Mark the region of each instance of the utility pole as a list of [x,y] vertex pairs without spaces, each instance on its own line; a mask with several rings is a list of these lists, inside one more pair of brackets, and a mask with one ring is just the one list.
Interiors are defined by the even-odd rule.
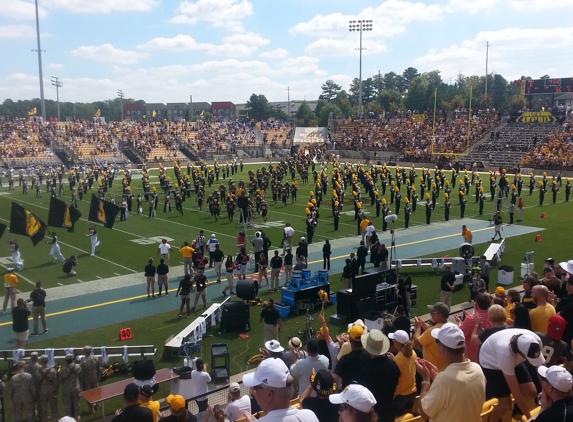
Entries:
[[36,27],[37,37],[37,51],[38,55],[39,77],[40,87],[41,109],[41,113],[44,123],[46,120],[45,101],[44,94],[43,81],[42,62],[41,53],[42,53],[40,37],[39,21],[39,17],[38,0],[35,0]]
[[287,113],[289,121],[291,119],[290,104],[290,87],[287,87]]
[[118,89],[118,97],[120,98],[121,108],[121,121],[125,120],[124,119],[123,102],[124,94],[122,90]]
[[490,42],[486,41],[486,65],[485,84],[485,95],[487,101],[488,91],[488,57],[489,43]]
[[59,94],[59,88],[62,87],[62,84],[57,76],[52,76],[51,83],[52,85],[56,87],[57,93],[57,112],[58,122],[60,122],[60,113]]

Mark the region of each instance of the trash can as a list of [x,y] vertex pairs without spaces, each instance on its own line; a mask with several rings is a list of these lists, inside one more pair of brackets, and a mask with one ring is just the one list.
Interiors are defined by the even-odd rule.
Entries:
[[520,271],[521,278],[523,278],[531,273],[534,269],[534,263],[522,263],[521,266],[521,273]]
[[513,282],[514,272],[514,268],[510,266],[500,266],[498,269],[498,284],[505,285],[511,285]]

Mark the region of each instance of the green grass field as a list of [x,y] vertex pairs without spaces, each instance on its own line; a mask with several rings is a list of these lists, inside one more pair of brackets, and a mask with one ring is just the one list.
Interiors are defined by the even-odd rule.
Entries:
[[[57,230],[63,255],[79,255],[78,272],[83,282],[119,274],[142,273],[147,258],[156,254],[159,237],[174,239],[170,243],[175,247],[198,236],[199,229],[204,229],[207,236],[216,232],[224,252],[234,254],[237,228],[237,217],[234,223],[227,222],[224,210],[219,222],[215,223],[205,209],[199,213],[193,195],[184,203],[185,215],[181,216],[175,209],[170,213],[163,213],[163,199],[160,194],[159,211],[155,220],[132,214],[127,222],[116,222],[113,230],[102,228],[98,230],[102,244],[98,249],[96,258],[89,257],[90,243],[85,233],[89,201],[84,198],[80,205],[84,218],[77,223],[75,233],[68,233],[62,229]],[[526,207],[522,224],[545,228],[541,233],[542,243],[535,243],[535,236],[530,234],[511,238],[503,256],[503,264],[516,266],[516,285],[519,277],[519,266],[526,251],[535,250],[535,269],[540,272],[545,258],[552,256],[557,263],[572,258],[573,249],[570,245],[571,229],[571,204],[564,202],[564,187],[558,194],[558,204],[552,204],[550,195],[546,196],[545,207],[539,207],[537,191],[531,197],[522,192]],[[63,344],[79,346],[85,344],[88,338],[98,339],[110,346],[119,343],[116,338],[119,328],[130,326],[135,337],[125,344],[154,344],[158,349],[158,355],[154,360],[157,368],[181,365],[181,361],[161,357],[164,342],[169,335],[184,328],[191,320],[176,318],[173,311],[91,330],[89,335],[85,333],[42,339],[34,343],[34,347],[59,347]],[[60,264],[53,264],[49,254],[50,246],[42,243],[33,249],[30,239],[18,237],[26,267],[20,274],[32,281],[42,280],[45,287],[77,283],[76,278],[64,279]],[[262,330],[257,330],[260,308],[251,308],[252,331],[249,342],[238,338],[238,332],[221,333],[215,327],[203,341],[203,355],[208,356],[213,342],[227,342],[231,353],[231,374],[246,370],[246,360],[255,354],[262,343]],[[304,211],[311,186],[300,185],[298,203],[285,206],[269,203],[269,223],[265,228],[273,244],[279,245],[284,225],[288,220],[300,236],[305,232]],[[19,203],[42,219],[47,220],[49,196],[44,193],[42,198],[36,199],[32,193],[24,195],[16,185],[16,191],[9,192],[6,187],[0,189],[0,222],[9,224],[11,201]],[[423,267],[410,270],[414,283],[418,285],[418,304],[414,312],[419,315],[426,314],[426,305],[438,300],[438,284],[441,276]],[[342,215],[339,232],[334,232],[328,204],[321,215],[316,237],[318,242],[355,235],[356,225],[352,215]],[[305,327],[305,315],[290,315],[284,320],[285,334],[280,337],[286,342],[287,336],[294,336]],[[477,205],[474,201],[474,195],[469,195],[466,217],[478,218]],[[465,289],[454,293],[452,304],[468,301],[469,292]],[[411,217],[411,226],[426,223],[422,208]],[[0,262],[4,266],[10,265],[7,232],[3,238],[6,246]],[[433,221],[444,220],[442,199],[432,217]],[[342,288],[339,275],[332,275],[331,280],[331,292]],[[488,201],[483,218],[487,220],[493,212],[495,201]],[[133,178],[132,189],[135,194],[141,191],[141,180]],[[250,165],[232,179],[247,178],[248,169],[260,166]],[[455,196],[450,218],[460,218]],[[106,409],[112,410],[122,406],[121,399],[107,404]],[[375,211],[368,200],[364,203],[368,216],[375,216]],[[28,291],[33,288],[31,284],[20,282],[20,290]],[[112,193],[119,194],[120,181],[116,179]],[[497,271],[493,268],[491,285],[496,286]],[[336,312],[336,306],[326,307],[326,316]],[[482,253],[488,245],[476,245],[476,253]],[[261,298],[278,297],[265,291],[261,294]],[[314,329],[318,328],[317,309],[312,313],[315,318]],[[83,414],[81,420],[93,420],[95,416]],[[455,257],[459,252],[455,249],[444,253]],[[333,327],[334,332],[343,332],[345,327]],[[157,177],[150,179],[160,190]],[[10,412],[10,400],[5,400],[9,416]],[[120,377],[112,377],[107,382],[118,381]],[[263,219],[256,216],[256,227]],[[344,211],[351,211],[352,207],[347,205]],[[426,256],[434,256],[429,248]],[[543,211],[548,218],[540,218]],[[144,205],[144,214],[149,211]],[[324,197],[330,201],[330,194]]]

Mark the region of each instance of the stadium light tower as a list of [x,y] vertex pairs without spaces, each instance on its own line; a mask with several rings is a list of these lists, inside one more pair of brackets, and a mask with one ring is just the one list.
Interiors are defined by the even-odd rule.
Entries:
[[123,103],[124,94],[122,90],[118,89],[118,97],[120,98],[121,106],[121,119],[123,122],[124,118]]
[[39,19],[39,15],[38,0],[35,0],[36,27],[37,37],[37,51],[38,55],[39,77],[40,87],[41,109],[41,113],[44,123],[46,120],[45,104],[43,83],[42,60],[41,56],[42,52],[40,38]]
[[56,87],[57,93],[57,109],[58,123],[60,120],[60,113],[59,94],[59,88],[63,87],[61,82],[57,76],[52,76],[51,83],[52,85]]
[[373,27],[373,20],[350,20],[349,23],[349,32],[360,31],[360,43],[359,54],[360,58],[359,71],[359,117],[361,120],[363,116],[362,95],[362,39],[362,31],[372,31]]

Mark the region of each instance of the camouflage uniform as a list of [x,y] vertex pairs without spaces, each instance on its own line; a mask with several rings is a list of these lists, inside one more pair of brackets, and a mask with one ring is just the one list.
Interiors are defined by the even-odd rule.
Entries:
[[[85,357],[80,361],[81,371],[81,381],[82,391],[86,391],[92,389],[97,388],[101,373],[100,365],[98,360],[95,356],[91,355],[86,357]],[[90,411],[93,411],[93,406],[90,402],[89,407]]]
[[33,399],[35,395],[35,388],[32,375],[25,372],[19,372],[11,378],[9,385],[9,392],[12,403],[13,420],[19,422],[21,418],[22,411],[24,411],[27,422],[33,422],[34,416],[34,403]]
[[58,382],[56,370],[45,365],[37,372],[37,389],[38,393],[37,400],[38,415],[41,422],[46,422],[48,418],[47,409],[50,405],[52,420],[58,420],[58,406],[57,402]]
[[[4,409],[3,400],[4,399],[0,400],[0,422],[4,422],[3,413],[4,415]],[[0,397],[3,397],[5,386],[4,382],[1,378],[0,381]]]
[[76,364],[71,361],[59,371],[59,381],[62,385],[62,399],[64,407],[64,416],[76,417],[79,413],[80,386],[79,379],[81,372],[80,365]]
[[[34,405],[35,410],[36,408],[36,402],[38,397],[37,392],[37,376],[38,372],[41,368],[41,365],[37,362],[37,358],[35,361],[31,361],[25,365],[25,372],[31,375],[34,383],[34,390],[36,394],[35,395],[33,403]],[[37,353],[33,351],[33,354],[37,357]]]

